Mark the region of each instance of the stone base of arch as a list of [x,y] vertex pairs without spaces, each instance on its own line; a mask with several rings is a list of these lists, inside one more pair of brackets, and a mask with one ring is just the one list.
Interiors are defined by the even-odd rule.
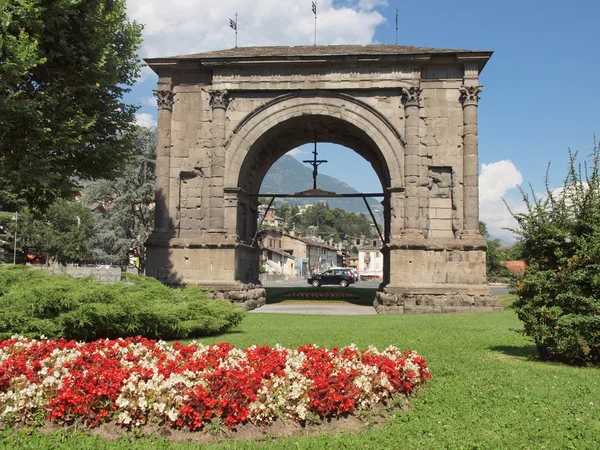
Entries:
[[389,283],[376,295],[374,306],[378,313],[438,313],[492,311],[501,309],[497,298],[492,295],[486,281],[486,257],[485,242],[479,235],[468,239],[398,239],[389,244],[389,258],[391,267]]
[[407,314],[476,312],[495,311],[502,309],[497,298],[485,292],[482,288],[479,293],[471,287],[462,285],[452,286],[448,285],[441,289],[425,289],[419,286],[407,287],[398,291],[387,289],[382,292],[377,292],[373,305],[378,314]]
[[[381,290],[377,292],[373,305],[378,313],[445,313],[491,311],[501,309],[497,298],[492,295],[486,283],[486,260],[485,243],[481,237],[469,239],[408,239],[404,237],[388,243],[383,250],[387,268]],[[228,299],[249,310],[262,306],[266,301],[266,293],[259,280],[258,265],[260,249],[238,242],[221,233],[208,234],[202,237],[191,239],[169,238],[156,235],[147,242],[148,262],[146,274],[173,286],[194,285],[212,292],[213,298]]]
[[228,240],[222,235],[210,235],[194,239],[151,239],[146,243],[148,262],[146,269],[146,275],[157,279],[168,285],[175,286],[194,285],[210,292],[214,299],[229,299],[248,311],[264,305],[266,301],[266,293],[258,278],[258,256],[261,251],[245,244]]

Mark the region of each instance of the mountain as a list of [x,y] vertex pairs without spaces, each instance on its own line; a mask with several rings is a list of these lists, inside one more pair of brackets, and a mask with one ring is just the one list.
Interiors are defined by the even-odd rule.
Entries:
[[[291,156],[284,154],[270,169],[264,179],[260,190],[261,194],[266,193],[279,193],[290,194],[311,189],[313,184],[312,169],[304,165]],[[339,208],[349,212],[362,213],[368,218],[371,218],[362,198],[288,198],[285,202],[300,204],[313,204],[320,201],[326,201],[331,208]],[[360,193],[347,184],[335,178],[325,175],[319,174],[317,180],[317,187],[322,190],[338,193]],[[380,226],[383,224],[383,219],[381,199],[366,198]],[[280,202],[284,199],[276,199],[275,202]]]

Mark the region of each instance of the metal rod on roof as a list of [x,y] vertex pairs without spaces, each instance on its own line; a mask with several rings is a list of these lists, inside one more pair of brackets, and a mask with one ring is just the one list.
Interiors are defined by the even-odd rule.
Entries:
[[316,47],[317,43],[317,0],[313,0],[315,1],[312,1],[312,10],[314,14],[315,18],[314,37],[314,44]]
[[397,7],[396,12],[396,45],[398,45],[398,13],[399,11]]
[[235,30],[235,46],[237,49],[238,45],[238,17],[237,12],[235,16],[235,21],[234,21],[231,19],[229,19],[229,26],[233,29]]

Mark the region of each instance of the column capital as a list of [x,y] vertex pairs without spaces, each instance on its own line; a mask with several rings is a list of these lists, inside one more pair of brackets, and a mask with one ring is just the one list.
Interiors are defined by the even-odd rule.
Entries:
[[227,90],[216,90],[212,91],[208,91],[210,95],[210,104],[213,109],[221,109],[226,110],[230,101],[229,95]]
[[479,93],[483,90],[483,85],[477,85],[473,86],[462,86],[460,89],[460,94],[459,101],[465,106],[473,105],[477,106],[479,99]]
[[170,90],[154,90],[153,92],[155,97],[157,98],[157,104],[159,109],[165,109],[171,111],[174,103],[174,93]]
[[402,103],[406,106],[415,106],[420,107],[421,94],[424,89],[417,87],[411,87],[409,88],[401,88],[401,97]]

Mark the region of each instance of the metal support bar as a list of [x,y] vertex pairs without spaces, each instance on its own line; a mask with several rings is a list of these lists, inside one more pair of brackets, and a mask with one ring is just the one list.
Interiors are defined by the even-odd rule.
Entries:
[[381,232],[377,222],[373,213],[367,201],[366,196],[363,196],[363,199],[366,206],[369,212],[377,230],[379,236],[383,244],[385,245],[385,240]]
[[265,218],[269,211],[276,197],[272,196],[264,215],[261,220],[253,237],[251,243],[252,246],[254,246],[257,236],[263,223]]
[[338,194],[332,193],[328,194],[322,193],[311,195],[285,194],[266,194],[260,193],[258,194],[248,194],[248,197],[267,197],[288,198],[353,198],[376,197],[385,197],[385,193],[364,193],[366,194],[358,193]]

